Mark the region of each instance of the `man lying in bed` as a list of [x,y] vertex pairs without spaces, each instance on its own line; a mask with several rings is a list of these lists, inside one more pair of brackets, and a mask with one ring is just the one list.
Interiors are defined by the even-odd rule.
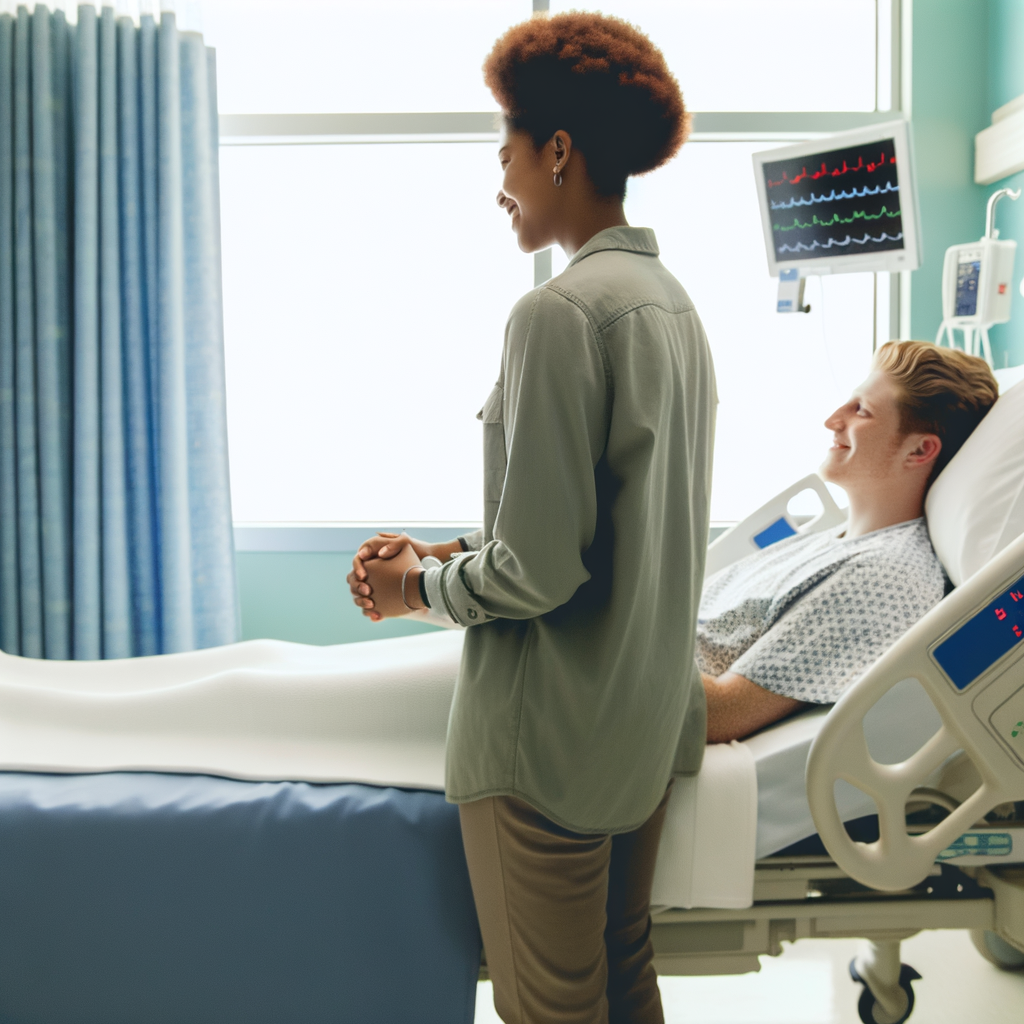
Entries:
[[870,375],[824,423],[835,438],[819,471],[823,478],[842,487],[849,498],[849,518],[843,526],[814,534],[789,538],[735,563],[706,580],[698,617],[697,658],[707,697],[709,743],[741,738],[810,704],[832,704],[880,655],[944,596],[949,583],[930,543],[923,510],[928,487],[996,401],[999,390],[984,360],[922,342],[889,342],[878,350]]

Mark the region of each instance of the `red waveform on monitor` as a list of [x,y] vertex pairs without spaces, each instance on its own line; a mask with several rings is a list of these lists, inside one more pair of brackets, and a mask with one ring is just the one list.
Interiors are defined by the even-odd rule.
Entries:
[[883,152],[877,162],[871,161],[865,162],[863,157],[859,157],[857,164],[850,166],[845,159],[842,166],[829,170],[823,161],[819,171],[809,173],[805,166],[800,173],[790,179],[785,171],[779,181],[767,181],[768,188],[772,188],[785,184],[796,184],[806,179],[816,181],[825,178],[836,178],[852,172],[861,171],[873,172],[877,170],[896,163],[896,156],[888,157]]

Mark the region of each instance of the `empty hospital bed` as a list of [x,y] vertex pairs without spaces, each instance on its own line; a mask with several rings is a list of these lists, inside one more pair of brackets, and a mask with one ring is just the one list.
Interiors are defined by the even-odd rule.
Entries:
[[[440,795],[444,726],[461,645],[460,633],[446,633],[322,649],[265,641],[188,654],[113,663],[42,663],[0,656],[0,907],[0,1018],[51,1021],[470,1021],[480,948],[454,811]],[[757,850],[752,905],[737,909],[666,909],[655,917],[656,964],[664,974],[756,971],[759,955],[780,953],[782,942],[809,936],[855,936],[871,941],[857,967],[866,983],[860,1009],[865,1020],[893,1024],[910,1014],[912,971],[899,965],[899,940],[925,928],[968,928],[991,958],[1012,967],[1024,946],[1024,876],[1019,805],[945,844],[919,881],[882,893],[843,869],[850,850],[827,835],[835,859],[820,845],[802,774],[809,749],[825,723],[843,721],[846,699],[834,708],[810,711],[745,741],[757,772]],[[971,556],[1008,583],[1024,575],[1024,550],[1007,542],[1023,530],[1024,455],[996,481],[983,456],[1003,436],[1024,437],[1024,388],[1004,397],[936,485],[929,513],[937,550],[957,583],[972,573]],[[864,718],[869,752],[883,763],[903,760],[940,727],[940,714],[921,685],[901,679]],[[792,491],[822,484],[812,477],[761,510],[711,547],[712,568],[795,530],[830,526],[838,513],[825,495],[823,516],[802,525],[785,512]],[[910,801],[912,828],[922,831],[971,792],[971,766],[953,756],[936,767]],[[873,805],[865,792],[843,790],[836,815],[869,840]],[[964,520],[972,493],[1001,521],[998,530]],[[941,616],[972,597],[966,587],[939,605]],[[958,550],[966,535],[989,551]],[[1014,663],[1024,648],[1013,648],[1000,664]]]

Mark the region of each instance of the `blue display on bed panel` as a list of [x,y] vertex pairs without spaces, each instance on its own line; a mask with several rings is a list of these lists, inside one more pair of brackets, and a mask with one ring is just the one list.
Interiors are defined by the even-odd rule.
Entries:
[[795,535],[796,531],[784,517],[781,517],[752,538],[755,544],[762,549],[786,538]]
[[480,940],[456,811],[440,794],[364,786],[242,782],[209,777],[142,773],[56,775],[0,773],[0,1020],[56,1024],[412,1024],[471,1024],[480,959]]

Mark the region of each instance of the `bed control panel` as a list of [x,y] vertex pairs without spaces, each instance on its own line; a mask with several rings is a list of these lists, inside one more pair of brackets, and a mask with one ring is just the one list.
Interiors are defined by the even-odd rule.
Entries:
[[970,618],[933,649],[932,656],[956,689],[962,691],[1010,652],[1024,644],[1024,577],[1021,577],[982,609]]

